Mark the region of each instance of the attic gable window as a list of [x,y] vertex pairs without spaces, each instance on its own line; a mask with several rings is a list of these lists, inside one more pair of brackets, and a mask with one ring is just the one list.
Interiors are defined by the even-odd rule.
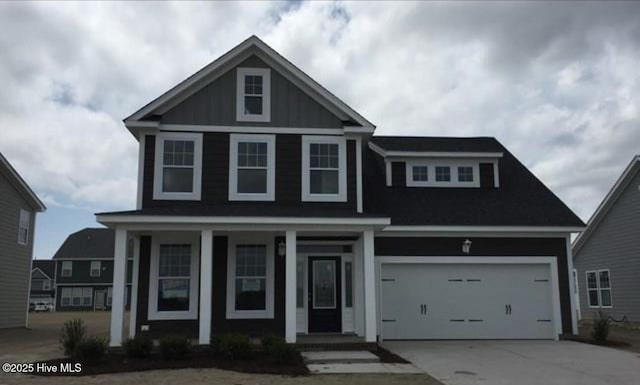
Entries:
[[270,69],[266,68],[237,68],[237,114],[236,121],[263,122],[270,122]]

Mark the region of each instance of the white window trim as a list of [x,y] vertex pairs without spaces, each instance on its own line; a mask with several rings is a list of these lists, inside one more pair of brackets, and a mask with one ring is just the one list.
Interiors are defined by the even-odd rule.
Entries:
[[[31,224],[31,214],[28,210],[20,209],[20,212],[18,228],[18,237],[17,242],[21,245],[28,245],[29,241],[29,235]],[[21,230],[26,229],[26,237],[24,243],[21,239]]]
[[[201,200],[202,171],[202,133],[185,133],[161,132],[156,135],[155,152],[154,173],[153,200]],[[163,179],[163,164],[164,140],[179,140],[194,141],[194,154],[193,191],[189,193],[165,192],[162,191]]]
[[[229,201],[275,201],[275,162],[276,156],[275,151],[275,145],[276,139],[275,135],[236,134],[230,134],[229,169]],[[266,193],[238,193],[237,189],[238,179],[238,142],[244,142],[267,143],[267,184]]]
[[[272,236],[264,235],[243,235],[229,238],[227,272],[227,284],[226,315],[227,319],[274,319],[274,240]],[[266,245],[267,260],[266,263],[266,295],[265,310],[235,310],[236,287],[235,283],[236,273],[236,246],[244,244],[262,244]]]
[[[162,234],[164,235],[152,236],[150,263],[149,299],[148,308],[148,320],[185,320],[198,318],[199,282],[199,239],[197,235],[172,234]],[[191,257],[189,297],[189,310],[183,311],[158,311],[157,307],[158,295],[158,278],[159,250],[161,244],[191,244]]]
[[[347,167],[346,138],[338,136],[311,136],[302,136],[302,201],[331,202],[347,202]],[[339,163],[338,190],[338,194],[314,194],[310,193],[310,144],[321,143],[338,144]]]
[[[62,261],[61,269],[61,273],[60,276],[63,277],[71,277],[73,274],[73,261]],[[65,264],[68,264],[69,268],[67,269],[65,269]],[[65,270],[69,270],[69,274],[65,274]]]
[[[589,308],[597,309],[604,308],[606,309],[613,308],[613,296],[612,283],[610,269],[602,269],[598,270],[590,270],[585,272],[585,285],[587,292],[587,304]],[[603,272],[606,271],[608,275],[609,281],[609,288],[601,288],[600,279],[600,272]],[[598,305],[594,306],[590,304],[589,299],[589,292],[595,290],[597,291]],[[609,306],[602,305],[602,290],[609,290],[610,304]],[[595,273],[596,277],[596,289],[589,288],[588,283],[589,285],[588,276],[591,273]]]
[[42,290],[45,291],[51,290],[51,283],[49,279],[43,279],[42,284]]
[[[101,268],[102,270],[101,262],[99,261],[91,261],[90,264],[90,277],[100,277],[101,275]],[[95,270],[93,266],[97,263],[98,268],[97,266],[98,274],[94,276],[93,271]]]
[[[271,96],[270,87],[270,68],[237,68],[236,109],[236,120],[242,122],[270,122],[270,101]],[[262,106],[262,115],[245,114],[244,101],[245,92],[244,94],[245,85],[244,82],[246,75],[253,75],[262,76],[263,81]]]
[[[479,161],[475,160],[435,159],[423,159],[409,160],[405,162],[406,168],[406,186],[411,187],[457,187],[476,188],[480,187]],[[428,181],[413,181],[413,166],[424,166],[428,167]],[[458,167],[472,167],[473,171],[473,182],[462,182],[458,181]],[[450,181],[436,181],[435,168],[440,166],[450,167]]]

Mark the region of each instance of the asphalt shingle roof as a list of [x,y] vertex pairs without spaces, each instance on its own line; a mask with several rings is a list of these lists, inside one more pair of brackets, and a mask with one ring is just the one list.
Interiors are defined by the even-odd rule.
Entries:
[[490,188],[387,187],[385,183],[384,163],[380,161],[380,156],[371,150],[364,151],[366,170],[364,174],[364,210],[389,215],[393,225],[472,226],[584,226],[583,222],[552,192],[494,138],[398,137],[374,137],[370,139],[377,145],[387,151],[431,151],[454,152],[503,152],[503,157],[499,159],[500,188]]
[[51,260],[33,260],[32,263],[32,269],[38,268],[43,272],[50,278],[53,279],[55,276],[55,261]]
[[114,254],[115,234],[114,230],[106,228],[86,228],[68,236],[55,254],[53,259],[112,259]]

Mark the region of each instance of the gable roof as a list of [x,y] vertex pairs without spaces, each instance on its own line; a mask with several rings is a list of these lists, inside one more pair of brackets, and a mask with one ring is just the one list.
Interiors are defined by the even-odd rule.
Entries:
[[51,260],[33,260],[32,263],[32,272],[37,269],[39,270],[50,279],[54,279],[55,275],[55,261]]
[[391,219],[391,226],[446,226],[535,227],[559,227],[574,231],[584,226],[583,222],[552,192],[494,138],[482,137],[468,138],[426,137],[386,137],[374,136],[371,141],[387,149],[409,149],[429,151],[503,153],[498,164],[500,176],[500,188],[433,188],[394,186],[387,187],[385,181],[385,165],[380,156],[372,150],[366,151],[364,179],[364,204],[365,210],[388,215]]
[[[68,236],[64,242],[52,258],[55,260],[78,259],[113,259],[115,240],[115,234],[114,230],[106,228],[85,228]],[[131,250],[127,250],[129,256]]]
[[44,204],[33,191],[12,166],[2,153],[0,153],[0,173],[5,174],[7,178],[12,185],[28,203],[31,207],[33,209],[39,212],[43,212],[47,209]]
[[283,75],[324,106],[345,120],[352,120],[357,125],[374,129],[374,125],[357,112],[277,52],[270,47],[256,36],[252,36],[158,97],[128,117],[124,119],[125,124],[130,130],[134,127],[153,127],[158,123],[153,116],[159,111],[164,111],[193,94],[232,68],[231,65],[244,59],[254,53],[270,65],[277,66]]
[[574,257],[586,243],[586,242],[596,229],[612,207],[629,185],[630,183],[640,171],[640,155],[635,155],[631,161],[594,212],[594,213],[587,222],[587,228],[573,241],[572,249]]

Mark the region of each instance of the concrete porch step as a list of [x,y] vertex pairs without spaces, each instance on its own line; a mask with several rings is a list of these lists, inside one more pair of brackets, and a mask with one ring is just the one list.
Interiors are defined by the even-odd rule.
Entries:
[[379,363],[380,361],[378,356],[366,350],[360,350],[358,351],[307,351],[301,353],[304,359],[307,364],[352,364],[356,363],[360,364],[365,363]]

